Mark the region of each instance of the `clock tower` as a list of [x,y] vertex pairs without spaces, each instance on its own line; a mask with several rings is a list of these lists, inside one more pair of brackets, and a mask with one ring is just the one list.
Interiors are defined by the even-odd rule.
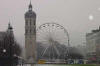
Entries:
[[28,8],[28,10],[25,14],[25,42],[26,56],[26,61],[29,63],[35,63],[36,61],[36,13],[32,10],[32,6],[31,1]]

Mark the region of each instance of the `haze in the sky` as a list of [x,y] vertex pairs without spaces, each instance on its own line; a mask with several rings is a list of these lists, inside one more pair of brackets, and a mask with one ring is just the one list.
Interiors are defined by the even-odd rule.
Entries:
[[[90,32],[91,30],[96,29],[99,27],[100,23],[100,0],[32,0],[33,10],[36,12],[37,16],[37,22],[36,20],[37,26],[38,26],[44,23],[51,22],[55,22],[60,24],[66,28],[69,33],[70,37],[70,41],[71,43],[69,44],[74,45],[83,44],[87,41],[85,41],[85,37],[86,33]],[[27,10],[28,10],[28,6],[30,2],[30,0],[0,0],[0,31],[5,31],[7,28],[7,26],[9,22],[9,20],[12,25],[14,29],[14,32],[16,40],[23,46],[24,46],[24,32],[25,28],[24,28],[25,26],[24,15]]]

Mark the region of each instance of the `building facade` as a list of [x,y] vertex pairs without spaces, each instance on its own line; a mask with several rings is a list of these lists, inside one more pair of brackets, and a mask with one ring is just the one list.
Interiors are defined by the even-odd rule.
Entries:
[[100,28],[96,30],[92,30],[92,32],[91,33],[87,33],[86,36],[86,41],[87,51],[87,55],[90,56],[94,56],[99,57],[100,55]]
[[25,14],[25,43],[26,55],[26,59],[27,63],[35,63],[36,61],[36,14],[32,9],[31,1],[30,3],[29,8],[27,12]]
[[14,44],[14,39],[12,27],[9,22],[7,31],[3,32],[0,32],[0,58],[5,57],[10,57],[11,53],[11,51],[14,51],[10,49],[13,47],[10,45]]

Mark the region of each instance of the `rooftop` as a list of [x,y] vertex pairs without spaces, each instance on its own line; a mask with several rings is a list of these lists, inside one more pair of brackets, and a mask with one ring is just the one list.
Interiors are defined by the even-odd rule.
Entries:
[[93,30],[92,29],[91,33],[87,33],[86,36],[87,36],[100,32],[100,27],[99,25],[99,29]]

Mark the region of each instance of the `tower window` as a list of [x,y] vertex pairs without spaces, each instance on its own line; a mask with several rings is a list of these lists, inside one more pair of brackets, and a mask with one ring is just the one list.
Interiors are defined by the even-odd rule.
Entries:
[[30,21],[30,25],[31,27],[31,23]]
[[34,31],[33,33],[35,33],[35,28]]
[[26,20],[26,25],[28,25],[28,20]]
[[35,19],[34,21],[34,26],[35,24]]
[[26,30],[26,35],[28,32],[28,30]]
[[30,32],[31,34],[31,30],[30,28]]
[[30,20],[30,27],[31,25],[31,18]]

